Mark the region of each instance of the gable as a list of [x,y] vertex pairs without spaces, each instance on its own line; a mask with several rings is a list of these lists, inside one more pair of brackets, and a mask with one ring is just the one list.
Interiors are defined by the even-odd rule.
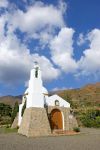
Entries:
[[58,101],[59,103],[60,108],[61,107],[65,107],[70,108],[70,103],[69,103],[59,96],[57,95],[53,95],[51,96],[46,99],[46,101],[49,107],[50,106],[55,106],[55,101]]

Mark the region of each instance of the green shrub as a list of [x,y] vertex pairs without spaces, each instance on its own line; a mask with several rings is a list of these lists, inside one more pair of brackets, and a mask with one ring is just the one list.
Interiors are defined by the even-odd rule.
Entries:
[[79,127],[75,127],[74,126],[73,131],[78,132],[80,132],[80,128]]
[[94,126],[98,128],[100,128],[100,116],[97,116],[95,120],[95,122]]
[[7,116],[2,116],[4,117],[1,117],[0,121],[0,125],[6,125],[11,124],[11,117]]
[[0,103],[0,116],[10,116],[11,117],[12,110],[11,106],[3,103]]
[[14,120],[17,115],[18,111],[19,111],[19,107],[18,102],[15,102],[15,103],[12,113],[11,118],[12,124]]
[[7,123],[6,128],[10,128],[12,126],[8,124]]
[[95,127],[99,128],[100,126],[100,110],[89,110],[84,114],[82,114],[80,118],[83,125],[87,127]]

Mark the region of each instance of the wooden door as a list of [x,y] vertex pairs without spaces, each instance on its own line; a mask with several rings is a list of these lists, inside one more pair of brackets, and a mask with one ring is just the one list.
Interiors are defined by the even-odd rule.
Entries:
[[53,111],[52,109],[50,123],[51,123],[51,127],[52,131],[54,129],[63,129],[62,116],[61,111],[57,109],[54,109]]

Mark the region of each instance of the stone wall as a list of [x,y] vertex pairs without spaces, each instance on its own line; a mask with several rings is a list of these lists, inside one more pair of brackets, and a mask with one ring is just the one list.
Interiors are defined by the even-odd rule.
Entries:
[[49,107],[45,109],[46,108],[37,108],[35,107],[31,108],[27,108],[24,113],[23,116],[20,128],[19,127],[18,133],[23,134],[21,135],[26,135],[28,137],[45,136],[51,135],[51,130],[50,126],[49,119],[48,119],[50,115],[52,110],[55,109],[59,109],[61,111],[63,119],[63,130],[73,130],[73,127],[77,127],[78,126],[77,121],[74,116],[70,113],[70,108],[61,107],[57,106],[49,106]]
[[[63,124],[63,130],[73,130],[74,127],[78,127],[77,121],[74,115],[70,114],[70,110],[72,109],[63,107],[55,106],[49,106],[47,109],[47,113],[49,117],[50,115],[52,110],[54,109],[58,109],[62,112]],[[71,116],[71,117],[70,118],[70,116]]]
[[76,119],[75,116],[71,116],[70,118],[69,116],[69,126],[70,128],[68,129],[73,130],[74,127],[78,127],[78,124]]
[[18,112],[11,126],[11,128],[17,128],[18,126]]
[[39,108],[34,107],[30,108],[27,108],[24,113],[22,120],[21,125],[18,131],[18,133],[25,135],[28,137],[44,136],[50,135],[51,133],[51,131],[47,115],[45,108]]

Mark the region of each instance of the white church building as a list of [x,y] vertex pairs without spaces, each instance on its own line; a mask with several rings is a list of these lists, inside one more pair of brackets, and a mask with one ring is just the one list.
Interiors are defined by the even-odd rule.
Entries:
[[[55,95],[49,96],[47,90],[43,85],[41,74],[41,70],[38,64],[36,62],[30,74],[30,78],[27,90],[25,92],[22,99],[22,104],[19,105],[18,122],[18,124],[19,128],[18,133],[25,135],[29,137],[42,136],[44,136],[52,134],[52,131],[57,130],[61,130],[63,131],[72,130],[74,126],[75,127],[77,126],[77,122],[74,116],[72,115],[70,109],[71,111],[70,105],[68,102],[57,95]],[[26,108],[25,109],[25,110],[22,109]],[[22,113],[23,110],[23,115]]]

